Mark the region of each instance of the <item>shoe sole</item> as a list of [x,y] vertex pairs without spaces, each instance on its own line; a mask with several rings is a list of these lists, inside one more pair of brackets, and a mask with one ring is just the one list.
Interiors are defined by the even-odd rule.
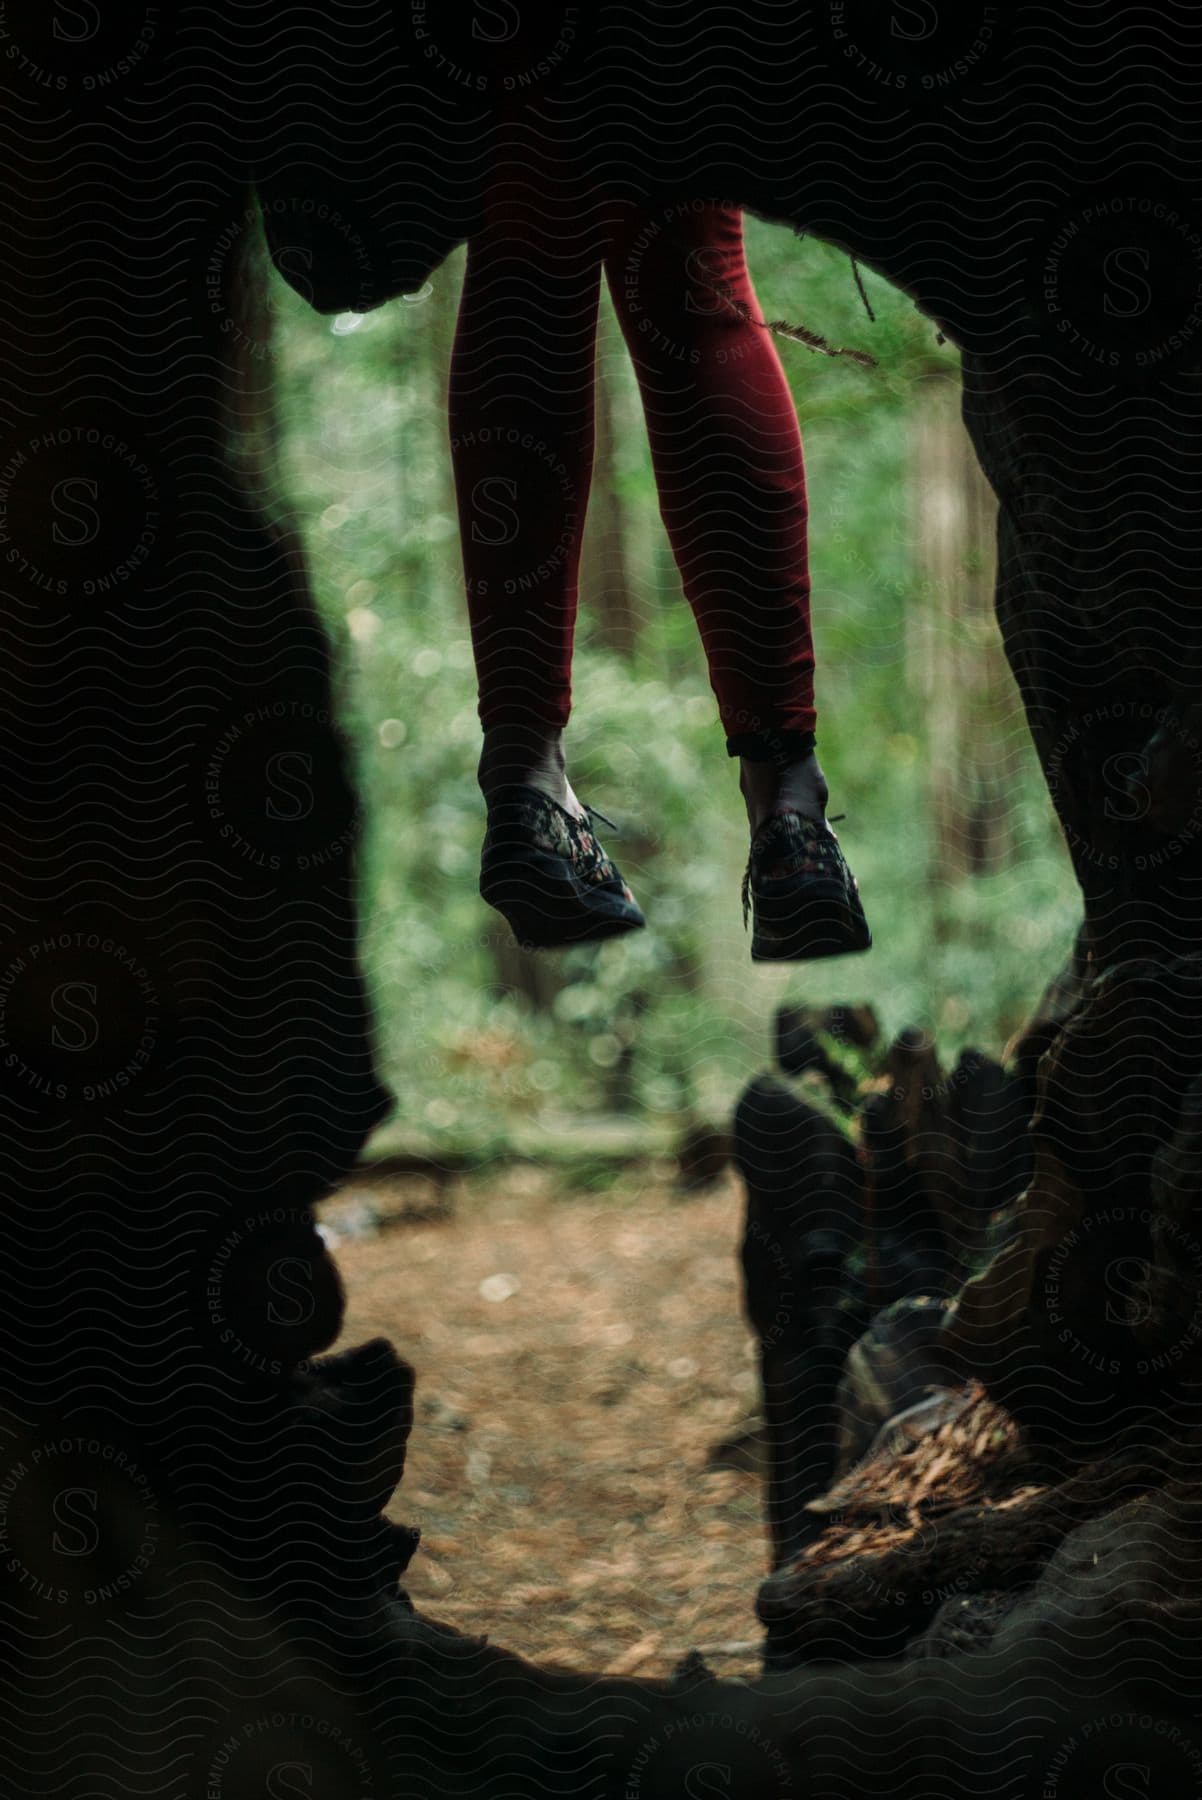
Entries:
[[873,946],[872,934],[860,905],[849,903],[841,883],[823,894],[810,891],[801,896],[795,891],[774,895],[753,895],[754,925],[750,955],[754,962],[819,960],[836,956],[866,953]]
[[751,946],[751,960],[757,963],[814,961],[833,957],[866,953],[873,946],[871,931],[854,934],[847,921],[820,933],[807,927],[805,932],[786,938],[766,937],[761,934],[753,936]]

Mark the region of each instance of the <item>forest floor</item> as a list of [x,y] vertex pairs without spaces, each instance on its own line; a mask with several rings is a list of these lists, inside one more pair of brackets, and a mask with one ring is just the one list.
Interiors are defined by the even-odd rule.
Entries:
[[[708,1651],[716,1673],[747,1676],[757,1671],[759,1632],[752,1605],[767,1564],[759,1482],[753,1471],[706,1467],[712,1448],[744,1423],[756,1404],[755,1360],[741,1315],[737,1255],[743,1199],[733,1174],[699,1195],[682,1195],[665,1172],[629,1170],[601,1191],[565,1192],[563,1177],[527,1164],[456,1183],[442,1216],[421,1181],[360,1180],[322,1208],[349,1295],[343,1346],[384,1334],[417,1371],[416,1413],[405,1478],[390,1515],[422,1529],[422,1544],[404,1581],[419,1611],[534,1659],[580,1669],[667,1676],[691,1646]],[[367,1210],[392,1222],[370,1236],[349,1235]]]

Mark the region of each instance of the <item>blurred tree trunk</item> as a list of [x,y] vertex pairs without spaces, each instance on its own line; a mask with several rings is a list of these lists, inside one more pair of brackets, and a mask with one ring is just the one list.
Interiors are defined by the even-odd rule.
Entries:
[[[395,547],[408,603],[430,622],[442,616],[441,606],[430,606],[444,582],[452,585],[457,596],[464,632],[467,625],[458,537],[456,497],[446,421],[448,375],[463,276],[463,252],[452,255],[421,291],[392,305],[396,376],[402,404],[389,461],[400,485],[401,543]],[[407,452],[416,436],[439,447],[438,455],[417,459]]]
[[958,373],[953,365],[938,365],[918,384],[913,419],[913,453],[915,544],[920,589],[910,616],[908,650],[912,685],[923,700],[934,825],[933,875],[936,885],[1003,867],[1011,855],[1013,838],[1004,746],[1016,699],[994,614],[996,500],[983,474],[961,420]]
[[619,446],[635,423],[627,416],[629,398],[621,381],[619,363],[625,352],[608,297],[604,296],[597,348],[594,470],[585,529],[581,571],[581,609],[593,642],[628,659],[634,655],[638,640],[638,609],[630,577],[631,518],[619,484]]
[[523,949],[499,915],[489,914],[491,925],[490,944],[494,967],[492,990],[495,997],[516,996],[534,1011],[549,1011],[564,982],[554,959]]

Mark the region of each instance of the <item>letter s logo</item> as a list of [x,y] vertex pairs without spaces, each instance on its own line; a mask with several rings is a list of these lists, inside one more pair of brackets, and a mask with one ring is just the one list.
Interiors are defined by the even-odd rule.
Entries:
[[54,989],[51,998],[51,1007],[56,1021],[61,1020],[64,1031],[57,1022],[51,1028],[51,1042],[54,1047],[76,1053],[83,1053],[95,1047],[100,1035],[99,1026],[94,1009],[98,998],[98,988],[93,984],[82,981],[62,983]]
[[315,289],[311,278],[314,265],[313,251],[307,246],[286,244],[274,247],[272,259],[278,271],[296,293],[311,306],[315,304]]
[[690,1800],[732,1800],[731,1775],[731,1766],[711,1763],[693,1765],[686,1773],[685,1792]]
[[1103,779],[1108,791],[1103,804],[1103,811],[1108,818],[1124,823],[1132,823],[1147,816],[1151,806],[1152,794],[1145,782],[1136,778],[1148,775],[1148,760],[1141,752],[1116,752],[1105,759],[1102,769]]
[[313,1766],[296,1761],[277,1763],[268,1773],[266,1787],[271,1800],[293,1800],[293,1796],[313,1794]]
[[[939,15],[937,7],[928,0],[919,0],[919,4],[903,6],[894,5],[891,21],[891,35],[895,38],[913,42],[920,42],[933,36],[939,26]],[[908,15],[911,29],[905,29],[898,14]]]
[[[1103,299],[1103,309],[1110,317],[1133,318],[1149,312],[1153,298],[1151,286],[1145,277],[1151,261],[1150,253],[1144,246],[1128,245],[1110,250],[1103,260],[1103,271],[1109,285]],[[1126,305],[1117,304],[1110,293],[1113,287],[1131,303]],[[1120,276],[1125,277],[1130,285],[1126,286],[1119,280]]]
[[98,499],[99,485],[94,479],[77,476],[65,478],[56,483],[52,491],[51,500],[56,514],[70,524],[71,530],[66,530],[56,517],[52,527],[53,542],[72,548],[79,548],[94,542],[100,534],[101,519],[96,507],[88,503]]
[[1106,1772],[1103,1783],[1103,1793],[1107,1800],[1150,1800],[1150,1766],[1131,1763],[1114,1764]]
[[[499,528],[499,535],[489,535],[482,530],[476,518],[472,521],[472,540],[494,548],[515,542],[520,529],[520,518],[514,507],[497,498],[494,490],[500,490],[511,502],[517,499],[518,485],[511,477],[491,476],[478,481],[473,488],[473,504],[476,512]],[[497,511],[490,511],[485,501],[491,502]]]
[[1151,1312],[1151,1301],[1146,1291],[1135,1291],[1148,1277],[1148,1263],[1131,1255],[1112,1260],[1107,1265],[1104,1278],[1107,1292],[1113,1299],[1106,1299],[1105,1318],[1108,1323],[1134,1328],[1146,1322]]
[[[722,294],[722,278],[719,271],[710,269],[705,261],[707,251],[697,246],[689,252],[686,263],[689,280],[685,298],[686,310],[692,313],[710,315],[727,309]],[[732,320],[737,316],[732,309],[731,316]]]
[[53,1548],[60,1554],[75,1557],[81,1557],[94,1553],[99,1543],[99,1533],[95,1517],[98,1506],[98,1491],[77,1487],[65,1489],[56,1496],[52,1509],[55,1522],[71,1535],[67,1539],[56,1530],[52,1539]]
[[[94,0],[78,0],[74,7],[62,5],[61,0],[56,9],[53,30],[54,37],[61,41],[76,43],[86,42],[98,35],[101,23],[100,9]],[[62,22],[64,12],[79,29],[73,30],[65,29]],[[91,23],[86,15],[92,15]]]
[[269,793],[266,803],[266,814],[271,820],[294,823],[309,816],[314,810],[314,795],[311,782],[304,778],[312,775],[313,759],[306,751],[280,751],[268,759],[266,770],[269,787],[282,797],[279,802]]
[[[295,1327],[312,1320],[315,1309],[312,1288],[313,1266],[311,1262],[298,1258],[286,1258],[273,1263],[268,1271],[267,1285],[270,1292],[290,1304],[293,1310],[292,1316],[287,1316],[277,1308],[274,1301],[268,1303],[267,1316],[270,1324]],[[297,1273],[301,1274],[301,1280],[289,1279]]]
[[[518,33],[521,21],[519,9],[511,0],[498,0],[498,3],[481,5],[477,4],[472,24],[472,37],[494,43],[510,42]],[[491,22],[500,28],[491,31],[483,28],[480,19],[481,12],[489,16]]]
[[939,1537],[938,1521],[923,1514],[916,1515],[905,1503],[892,1501],[887,1504],[885,1511],[888,1523],[902,1530],[909,1530],[913,1534],[895,1547],[900,1554],[916,1557],[926,1556],[934,1549]]

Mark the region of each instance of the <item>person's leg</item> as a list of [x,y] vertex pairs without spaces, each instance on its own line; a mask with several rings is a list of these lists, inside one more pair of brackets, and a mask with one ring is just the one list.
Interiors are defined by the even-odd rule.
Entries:
[[592,816],[571,791],[565,768],[561,735],[570,711],[572,646],[580,550],[593,448],[595,332],[607,221],[603,207],[590,206],[535,132],[527,134],[518,118],[503,130],[483,231],[471,244],[450,373],[449,418],[468,603],[484,739],[478,774],[489,814],[481,857],[480,892],[526,945],[545,948],[595,941],[640,928],[646,922],[622,876],[596,840]]
[[501,143],[483,231],[471,243],[451,362],[449,420],[466,587],[484,737],[479,779],[486,795],[513,783],[537,786],[577,816],[581,810],[566,780],[561,737],[570,711],[572,650],[580,548],[593,453],[594,359],[602,248],[593,223],[556,191],[554,173],[536,172],[537,148],[515,127]]
[[741,215],[732,206],[687,201],[655,213],[623,208],[605,271],[634,363],[644,404],[662,515],[700,632],[730,752],[741,757],[741,784],[753,830],[775,811],[792,810],[821,819],[828,793],[812,746],[815,723],[804,465],[795,408],[771,337],[763,325],[744,257]]

